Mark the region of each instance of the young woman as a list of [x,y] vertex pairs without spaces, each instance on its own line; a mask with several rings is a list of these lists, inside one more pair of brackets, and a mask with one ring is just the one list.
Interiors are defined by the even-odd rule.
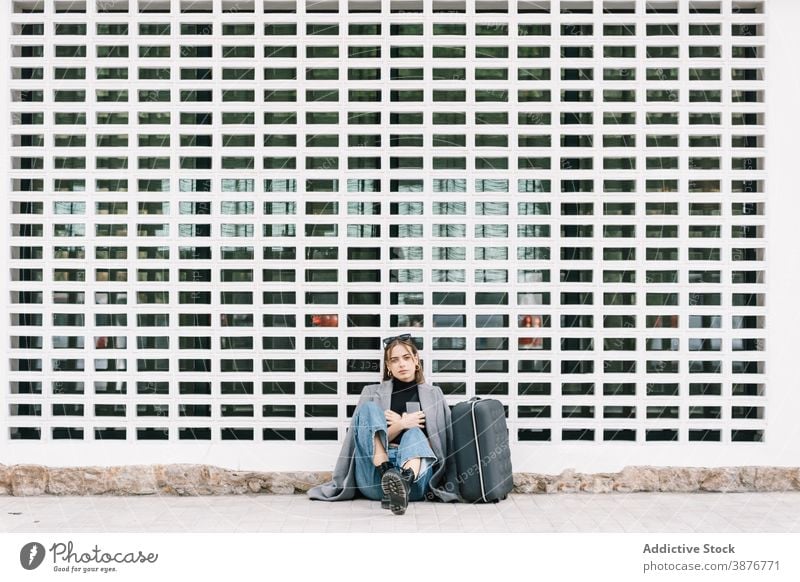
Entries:
[[372,500],[382,500],[382,507],[398,515],[404,513],[409,501],[428,500],[459,501],[455,463],[451,457],[453,446],[450,412],[440,388],[426,383],[417,349],[409,333],[384,339],[383,382],[364,387],[333,472],[332,480],[309,490],[308,494],[313,499],[332,501],[352,499],[358,493]]

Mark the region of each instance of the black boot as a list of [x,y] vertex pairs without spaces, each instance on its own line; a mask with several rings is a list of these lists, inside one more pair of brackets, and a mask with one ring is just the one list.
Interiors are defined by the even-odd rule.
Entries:
[[[393,465],[387,461],[376,467],[381,477],[389,470],[393,468]],[[390,509],[389,499],[388,495],[384,491],[381,503],[381,509]]]
[[[381,486],[384,493],[384,500],[388,502],[388,508],[396,515],[400,515],[404,514],[408,505],[410,492],[414,479],[414,472],[410,469],[404,469],[400,470],[393,468],[386,471],[383,475],[381,481]],[[382,502],[382,507],[384,506],[384,502]]]

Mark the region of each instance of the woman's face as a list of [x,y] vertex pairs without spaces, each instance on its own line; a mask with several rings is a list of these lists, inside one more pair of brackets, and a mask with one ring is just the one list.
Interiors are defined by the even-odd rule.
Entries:
[[388,355],[388,367],[392,376],[404,382],[412,382],[415,377],[418,358],[412,354],[409,348],[404,345],[400,344],[394,346]]

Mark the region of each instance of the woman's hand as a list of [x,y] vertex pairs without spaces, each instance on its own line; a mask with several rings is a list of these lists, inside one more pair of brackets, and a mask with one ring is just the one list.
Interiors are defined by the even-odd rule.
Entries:
[[[384,412],[388,427],[391,427],[396,424],[401,423],[402,417],[397,413],[387,408]],[[403,429],[402,424],[400,425]]]
[[420,411],[409,413],[404,413],[401,417],[401,415],[391,410],[385,410],[384,412],[388,427],[392,427],[394,425],[398,425],[400,429],[420,428],[424,428],[425,418],[424,412]]
[[420,411],[409,413],[404,413],[401,417],[400,421],[402,426],[406,429],[417,428],[424,429],[425,417],[424,412]]

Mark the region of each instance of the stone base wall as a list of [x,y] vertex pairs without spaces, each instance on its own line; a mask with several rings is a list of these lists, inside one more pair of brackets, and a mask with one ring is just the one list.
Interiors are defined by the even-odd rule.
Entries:
[[[261,472],[229,470],[207,465],[142,465],[103,467],[81,467],[59,468],[36,465],[0,466],[0,495],[26,496],[45,495],[83,496],[88,495],[177,495],[182,496],[260,494],[302,494],[312,487],[330,479],[331,472]],[[559,475],[544,475],[532,473],[514,473],[514,493],[544,493],[675,492],[699,492],[800,491],[800,468],[766,467],[732,467],[710,468],[660,467],[625,467],[619,473],[578,473],[568,468]]]

